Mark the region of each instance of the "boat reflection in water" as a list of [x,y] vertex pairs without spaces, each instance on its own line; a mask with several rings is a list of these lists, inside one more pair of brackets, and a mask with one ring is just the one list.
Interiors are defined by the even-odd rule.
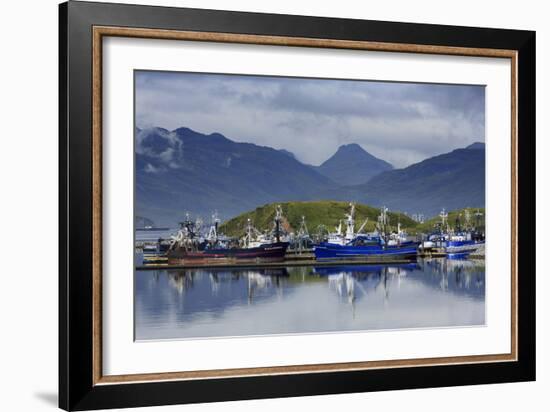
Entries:
[[377,292],[380,288],[384,297],[384,304],[389,300],[390,283],[395,280],[398,288],[400,285],[400,279],[409,272],[419,268],[418,263],[412,263],[390,266],[386,265],[354,266],[356,265],[314,268],[315,273],[321,276],[327,276],[329,287],[337,293],[340,298],[352,305],[353,311],[353,315],[355,315],[355,302],[358,297],[364,297]]
[[437,259],[430,259],[408,264],[329,266],[311,266],[247,269],[203,269],[136,272],[136,297],[135,302],[136,336],[137,340],[164,339],[331,332],[410,328],[451,327],[485,325],[485,272],[484,261]]
[[[236,284],[239,288],[243,282],[247,285],[247,296],[250,304],[253,299],[255,291],[260,291],[274,288],[279,295],[282,291],[280,278],[290,276],[285,268],[273,268],[275,269],[253,270],[190,270],[166,271],[169,285],[172,287],[181,295],[188,293],[193,293],[191,290],[198,281],[200,289],[202,282],[209,283],[210,289],[213,297],[227,295],[227,289],[231,290],[231,283]],[[155,271],[153,278],[157,281],[164,271]],[[204,281],[207,277],[208,281]]]

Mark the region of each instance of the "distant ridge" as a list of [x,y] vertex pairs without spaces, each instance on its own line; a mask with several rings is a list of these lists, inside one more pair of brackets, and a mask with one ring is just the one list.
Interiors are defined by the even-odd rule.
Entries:
[[279,153],[280,152],[289,156],[295,159],[296,158],[294,154],[294,153],[291,152],[285,149],[279,149]]

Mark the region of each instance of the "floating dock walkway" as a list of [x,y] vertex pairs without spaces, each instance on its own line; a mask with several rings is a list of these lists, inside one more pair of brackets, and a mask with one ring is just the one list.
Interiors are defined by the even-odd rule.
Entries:
[[299,260],[295,259],[275,262],[248,262],[244,263],[236,262],[235,263],[205,264],[173,265],[163,264],[157,263],[145,265],[137,265],[135,269],[140,271],[153,270],[173,270],[196,269],[207,269],[218,268],[237,269],[260,268],[278,268],[304,266],[313,266],[320,267],[360,265],[400,264],[414,263],[417,259],[383,259],[378,258],[374,259],[360,259],[339,260],[321,261],[309,259]]

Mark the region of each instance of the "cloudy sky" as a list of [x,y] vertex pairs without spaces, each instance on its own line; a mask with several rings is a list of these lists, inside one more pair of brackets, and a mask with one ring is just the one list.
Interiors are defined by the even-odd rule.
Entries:
[[370,153],[400,168],[432,156],[466,146],[476,141],[485,141],[485,90],[483,86],[468,86],[380,82],[347,80],[305,79],[274,77],[136,71],[136,126],[140,128],[161,127],[171,130],[184,126],[206,134],[218,132],[235,141],[246,142],[292,151],[301,162],[318,165],[331,156],[341,144],[357,143]]

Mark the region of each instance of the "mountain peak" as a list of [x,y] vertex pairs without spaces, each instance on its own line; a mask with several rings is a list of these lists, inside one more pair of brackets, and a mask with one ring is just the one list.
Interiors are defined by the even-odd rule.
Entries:
[[365,150],[357,143],[343,144],[337,149],[336,153],[323,163],[317,170],[337,183],[344,185],[354,185],[367,182],[371,177],[384,171],[393,169],[392,165],[372,155]]
[[220,133],[216,132],[209,134],[204,134],[196,131],[187,127],[179,127],[171,132],[174,133],[181,139],[189,140],[189,139],[193,140],[197,139],[204,140],[208,140],[211,142],[221,143],[228,142],[232,141]]
[[365,151],[359,144],[355,143],[351,143],[349,144],[345,144],[341,145],[338,149],[338,151],[357,150]]
[[172,132],[176,134],[179,137],[198,136],[202,136],[202,134],[195,131],[187,127],[180,127],[178,128],[173,130]]
[[474,142],[466,147],[465,149],[476,150],[484,150],[485,148],[485,143],[481,142]]
[[367,151],[362,148],[359,144],[355,143],[352,143],[348,144],[344,144],[338,147],[338,148],[333,157],[337,155],[355,155],[362,156],[366,155],[371,156]]

